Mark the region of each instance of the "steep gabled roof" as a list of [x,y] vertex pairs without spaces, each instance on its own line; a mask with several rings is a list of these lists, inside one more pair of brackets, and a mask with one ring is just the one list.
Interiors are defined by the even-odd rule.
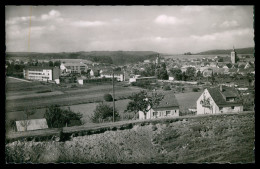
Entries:
[[171,92],[169,93],[163,92],[161,93],[165,96],[164,97],[157,107],[153,109],[156,110],[162,110],[174,107],[179,107],[179,104],[174,94]]
[[224,86],[222,86],[223,91],[221,93],[220,88],[221,87],[207,88],[207,89],[214,101],[218,106],[233,105],[240,105],[243,104],[237,101],[231,102],[227,102],[224,97],[237,97],[239,96],[237,90],[235,88]]

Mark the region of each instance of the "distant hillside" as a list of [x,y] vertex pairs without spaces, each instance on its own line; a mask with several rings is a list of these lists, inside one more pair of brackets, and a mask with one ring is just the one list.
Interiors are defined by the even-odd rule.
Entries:
[[[198,53],[195,54],[198,55],[211,55],[226,54],[230,54],[230,52],[234,49],[220,50],[216,49],[218,50],[210,50]],[[251,47],[247,48],[240,48],[234,50],[238,53],[236,54],[254,54],[254,47]]]
[[25,59],[47,59],[45,60],[52,59],[82,59],[89,60],[93,62],[105,63],[109,63],[118,65],[122,65],[128,63],[134,63],[148,59],[152,59],[155,58],[158,53],[157,52],[147,51],[96,51],[86,52],[82,51],[84,52],[71,52],[51,53],[42,53],[30,52],[32,53],[24,52],[7,52],[6,55],[6,59],[12,59],[16,58]]

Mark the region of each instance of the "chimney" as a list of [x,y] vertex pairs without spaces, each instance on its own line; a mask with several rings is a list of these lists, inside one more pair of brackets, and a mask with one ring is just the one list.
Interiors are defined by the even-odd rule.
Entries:
[[220,86],[220,91],[223,92],[222,83]]

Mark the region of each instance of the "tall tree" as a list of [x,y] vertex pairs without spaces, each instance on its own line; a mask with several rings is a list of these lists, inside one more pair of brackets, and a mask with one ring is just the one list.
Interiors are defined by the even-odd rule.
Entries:
[[[113,107],[110,106],[106,104],[102,104],[104,103],[102,102],[97,105],[95,111],[94,109],[94,113],[91,117],[91,121],[94,123],[100,123],[106,121],[112,121],[113,115]],[[119,114],[116,109],[115,110],[114,115],[116,120],[119,116]]]
[[27,109],[26,107],[24,112],[25,114],[25,120],[22,121],[21,124],[25,129],[26,132],[27,130],[27,128],[30,123],[29,118],[31,116],[36,113],[36,110],[35,109],[31,109],[27,107]]
[[145,119],[146,117],[147,112],[153,108],[158,106],[161,100],[163,99],[164,95],[155,92],[155,93],[148,94],[146,91],[140,91],[139,93],[133,94],[130,98],[132,101],[129,102],[126,111],[132,111],[136,113],[140,111],[141,111],[144,113]]
[[196,69],[193,67],[188,67],[186,71],[186,75],[189,79],[195,76],[196,72]]
[[181,69],[177,68],[174,68],[170,69],[171,74],[175,77],[173,78],[177,80],[182,80],[182,73]]
[[52,67],[54,66],[54,63],[51,61],[49,61],[49,66]]

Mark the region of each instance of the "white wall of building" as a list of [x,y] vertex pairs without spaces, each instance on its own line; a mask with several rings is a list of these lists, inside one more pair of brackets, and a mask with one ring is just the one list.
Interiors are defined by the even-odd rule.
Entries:
[[42,70],[28,70],[28,79],[35,80],[44,81],[53,80],[52,75],[52,70],[50,69],[44,69]]
[[[204,91],[197,101],[197,114],[213,114],[218,113],[218,108],[216,104],[210,95],[207,89],[204,90]],[[204,96],[206,99],[211,98],[209,99],[211,107],[210,108],[204,107],[202,106],[201,101],[204,100]]]
[[[243,106],[232,106],[218,107],[218,106],[214,101],[209,93],[207,89],[205,89],[201,96],[198,98],[197,103],[197,112],[198,116],[200,114],[214,114],[218,113],[239,112],[243,111]],[[209,98],[210,98],[210,103],[211,107],[209,108],[201,106],[203,105],[199,102],[204,99],[204,94],[206,99]]]
[[[124,81],[124,75],[123,74],[117,75],[115,73],[114,78],[118,79],[116,80],[118,81]],[[111,74],[101,74],[101,78],[104,77],[109,78],[113,78],[113,75]]]
[[83,85],[83,79],[79,79],[78,82],[80,85]]
[[169,80],[174,80],[174,77],[170,76],[169,75]]
[[[158,111],[156,112],[158,113],[154,114],[155,111],[153,109],[149,110],[146,114],[146,118],[145,117],[144,113],[141,111],[139,111],[139,119],[150,119],[158,118],[171,117],[178,117],[179,115],[179,108],[173,108],[170,110]],[[167,113],[168,111],[168,115]]]

